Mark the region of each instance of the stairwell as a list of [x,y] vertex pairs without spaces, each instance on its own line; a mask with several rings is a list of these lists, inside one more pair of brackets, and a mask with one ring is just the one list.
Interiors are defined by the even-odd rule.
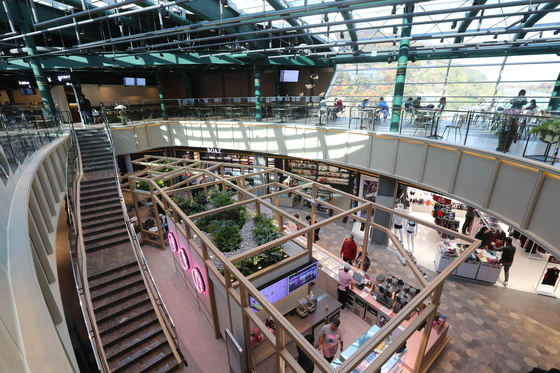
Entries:
[[110,370],[114,373],[126,372],[137,373],[161,373],[174,371],[181,367],[174,354],[153,307],[129,238],[118,193],[114,171],[111,146],[105,130],[101,129],[76,131],[82,161],[83,175],[80,185],[80,211],[83,240],[85,246],[89,289],[96,322]]

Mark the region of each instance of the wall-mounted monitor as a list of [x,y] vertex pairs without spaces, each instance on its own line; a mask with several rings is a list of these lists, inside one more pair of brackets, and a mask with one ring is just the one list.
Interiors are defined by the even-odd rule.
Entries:
[[124,86],[134,86],[135,84],[135,78],[133,77],[125,77],[124,76],[123,81]]
[[139,86],[146,86],[146,78],[136,78],[136,85]]
[[318,262],[315,262],[293,274],[288,277],[288,293],[291,293],[296,290],[316,280],[318,275]]
[[299,71],[297,70],[281,70],[280,73],[280,82],[298,82],[299,75]]
[[[260,293],[272,304],[287,296],[294,291],[304,286],[317,279],[318,271],[318,263],[315,258],[311,264],[306,264],[297,268],[293,271],[263,285],[258,288]],[[262,308],[253,297],[249,296],[249,305],[255,313],[263,309]]]
[[20,88],[21,94],[24,95],[33,95],[35,94],[35,90],[34,89],[30,87],[25,87],[27,88]]

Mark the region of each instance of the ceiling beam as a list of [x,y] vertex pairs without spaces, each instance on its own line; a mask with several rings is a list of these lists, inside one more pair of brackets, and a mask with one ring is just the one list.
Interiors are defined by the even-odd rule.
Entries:
[[[472,20],[466,20],[462,21],[458,29],[457,33],[462,33],[466,31],[472,22]],[[469,11],[466,16],[468,18],[472,17],[476,17],[480,10],[479,9],[476,9]],[[457,44],[461,43],[463,39],[462,37],[459,37],[455,38],[454,43]],[[483,5],[485,4],[487,0],[479,0],[477,5]]]
[[[546,15],[549,13],[538,13],[531,15],[525,24],[524,22],[523,29],[524,30],[527,28],[531,28],[533,26],[539,21]],[[552,2],[544,5],[540,10],[550,10],[554,9],[560,5],[560,2]],[[513,40],[523,39],[526,35],[528,31],[524,31],[525,32],[520,32],[515,35]]]
[[[355,24],[352,22],[348,22],[346,25],[348,31],[351,38],[352,42],[356,43],[358,40],[357,33],[355,30]],[[347,10],[340,12],[342,16],[345,21],[352,21],[353,17],[351,12]],[[358,45],[354,44],[353,48],[354,50],[358,50]],[[335,0],[338,1],[344,1],[342,0]]]
[[[302,29],[297,29],[297,33],[301,35],[307,45],[313,45],[314,43],[310,36],[309,35],[308,36],[306,31]],[[271,6],[276,10],[278,11],[283,10],[285,9],[284,5],[278,0],[267,0],[267,3]],[[301,26],[300,22],[295,19],[291,18],[286,19],[286,20],[290,25],[295,27],[297,26]]]

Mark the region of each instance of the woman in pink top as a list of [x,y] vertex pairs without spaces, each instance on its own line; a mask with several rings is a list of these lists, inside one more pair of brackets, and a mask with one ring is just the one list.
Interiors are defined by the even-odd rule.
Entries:
[[341,309],[344,309],[346,304],[349,289],[353,289],[353,285],[352,276],[348,272],[351,268],[350,264],[346,263],[344,269],[340,269],[338,274],[339,278],[337,292],[338,290],[338,300],[342,305]]

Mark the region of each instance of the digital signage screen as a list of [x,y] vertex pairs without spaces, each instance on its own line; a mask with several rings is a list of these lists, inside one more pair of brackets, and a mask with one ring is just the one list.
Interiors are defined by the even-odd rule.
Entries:
[[296,290],[304,286],[317,279],[318,273],[318,262],[315,262],[300,270],[288,277],[288,293],[291,293]]
[[281,70],[280,73],[280,81],[283,82],[298,82],[299,75],[299,71],[297,70]]
[[124,82],[123,82],[125,86],[134,86],[135,84],[135,78],[133,77],[125,77],[123,78]]
[[146,86],[146,79],[144,78],[136,78],[136,85],[139,86]]

